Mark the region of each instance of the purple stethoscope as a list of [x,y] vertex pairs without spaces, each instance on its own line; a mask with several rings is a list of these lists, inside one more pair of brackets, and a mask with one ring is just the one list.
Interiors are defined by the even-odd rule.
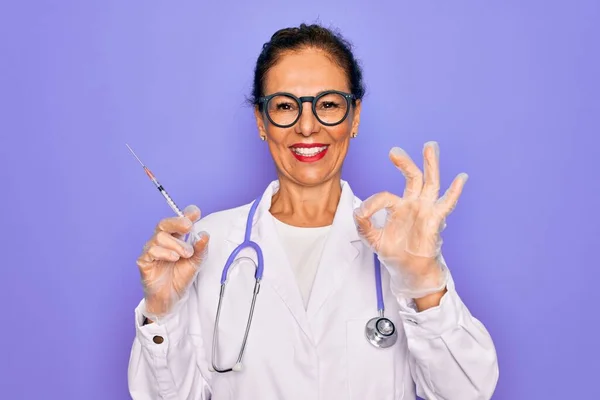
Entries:
[[[211,371],[221,373],[233,371],[242,371],[242,361],[253,316],[257,296],[259,292],[264,269],[264,261],[262,251],[259,245],[250,239],[253,219],[261,198],[259,197],[252,205],[247,218],[244,240],[229,256],[222,272],[221,285],[213,335],[212,352],[211,362],[212,366]],[[224,297],[228,271],[241,259],[248,259],[254,264],[256,268],[252,302],[241,348],[236,362],[233,367],[224,369],[217,367],[215,359],[218,348],[218,328],[222,302]],[[378,348],[387,348],[393,346],[397,340],[397,331],[393,322],[384,316],[384,305],[380,262],[376,254],[374,254],[374,265],[377,300],[378,316],[371,319],[367,322],[365,329],[365,336],[369,343]],[[235,258],[245,248],[251,248],[256,252],[257,263],[250,257]]]

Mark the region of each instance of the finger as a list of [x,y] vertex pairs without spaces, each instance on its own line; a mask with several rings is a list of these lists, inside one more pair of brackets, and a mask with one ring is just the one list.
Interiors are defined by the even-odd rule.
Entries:
[[148,251],[141,256],[139,260],[146,263],[150,262],[159,261],[174,262],[179,261],[180,257],[178,253],[172,250],[157,245],[153,245],[149,247]]
[[390,150],[389,156],[394,165],[400,170],[406,179],[406,183],[403,198],[417,198],[421,192],[423,184],[423,175],[421,171],[406,152],[402,149],[398,147],[395,147]]
[[194,252],[192,245],[189,244],[177,238],[166,232],[162,231],[157,233],[155,241],[158,246],[171,250],[176,252],[180,257],[187,258],[191,257]]
[[[192,225],[200,219],[201,215],[201,211],[197,206],[193,205],[188,205],[183,211],[184,216],[188,219],[189,219],[192,224]],[[186,234],[190,232],[191,231],[188,231],[183,233],[177,232],[173,232],[172,235],[178,238],[181,238]]]
[[[201,215],[201,211],[197,206],[193,205],[188,205],[183,211],[184,216],[189,219],[192,224],[192,225],[200,219]],[[181,239],[185,235],[177,233],[177,234],[172,235],[174,236]],[[187,241],[187,236],[183,239]],[[187,233],[191,233],[191,230],[188,232]]]
[[381,192],[374,195],[363,201],[359,207],[354,212],[357,217],[362,218],[370,218],[377,212],[383,209],[388,209],[394,206],[399,199],[399,198],[391,193],[387,192]]
[[208,251],[208,245],[210,237],[208,233],[204,232],[200,232],[198,235],[198,240],[194,243],[193,248],[193,254],[190,258],[190,261],[196,265],[199,265],[205,258]]
[[189,258],[189,262],[185,262],[181,263],[176,266],[178,274],[181,278],[181,282],[186,282],[182,287],[187,287],[196,274],[203,261],[205,258],[208,251],[209,235],[205,232],[200,232],[197,240],[194,245],[194,254]]
[[465,184],[468,179],[468,175],[465,173],[460,173],[454,180],[448,189],[444,194],[438,201],[439,209],[442,213],[445,216],[451,213],[455,207],[462,192],[463,188]]
[[432,141],[426,143],[423,150],[424,160],[424,167],[425,181],[421,197],[430,200],[434,201],[438,199],[440,187],[439,164],[439,146],[436,142]]
[[186,216],[182,217],[177,216],[163,219],[159,222],[155,229],[155,233],[161,232],[165,232],[176,235],[183,235],[189,233],[193,225],[192,221]]

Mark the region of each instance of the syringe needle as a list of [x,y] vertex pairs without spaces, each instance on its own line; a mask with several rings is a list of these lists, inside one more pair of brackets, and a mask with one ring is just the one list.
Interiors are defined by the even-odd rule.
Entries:
[[134,156],[142,166],[142,167],[146,167],[145,166],[143,163],[132,149],[126,142],[126,145],[127,147]]
[[150,179],[159,189],[160,190],[162,190],[159,183],[156,178],[150,170],[145,165],[136,154],[128,144],[126,144],[126,145],[135,158],[136,158],[143,168]]

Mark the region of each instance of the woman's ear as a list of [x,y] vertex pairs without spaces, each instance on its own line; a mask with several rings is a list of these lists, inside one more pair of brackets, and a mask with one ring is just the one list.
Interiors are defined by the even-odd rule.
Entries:
[[254,112],[259,136],[263,141],[267,139],[266,129],[263,116],[263,113],[259,111],[259,109],[258,105],[254,107]]
[[361,99],[357,100],[356,101],[353,112],[352,130],[351,131],[354,136],[358,135],[358,130],[360,122],[361,104]]

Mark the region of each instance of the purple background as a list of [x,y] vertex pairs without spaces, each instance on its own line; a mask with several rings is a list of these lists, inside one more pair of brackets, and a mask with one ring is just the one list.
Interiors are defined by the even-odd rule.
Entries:
[[600,182],[598,176],[600,95],[598,46],[600,7],[598,1],[404,1],[354,5],[346,1],[310,2],[230,2],[67,1],[5,1],[0,7],[0,108],[2,216],[0,397],[8,399],[127,399],[126,369],[133,335],[133,310],[142,296],[135,260],[158,220],[172,214],[123,143],[128,142],[157,175],[181,207],[194,202],[206,213],[250,202],[274,176],[271,158],[256,133],[251,109],[242,104],[251,87],[253,65],[262,45],[277,28],[316,20],[337,26],[355,44],[357,56],[363,60],[368,88],[359,138],[353,141],[343,174],[362,199],[382,189],[401,194],[404,180],[386,157],[392,145],[402,146],[420,162],[423,142],[439,140],[444,188],[462,170],[471,176],[445,234],[445,253],[464,301],[491,331],[497,347],[501,373],[495,399],[540,399],[599,398],[598,376],[598,257]]

